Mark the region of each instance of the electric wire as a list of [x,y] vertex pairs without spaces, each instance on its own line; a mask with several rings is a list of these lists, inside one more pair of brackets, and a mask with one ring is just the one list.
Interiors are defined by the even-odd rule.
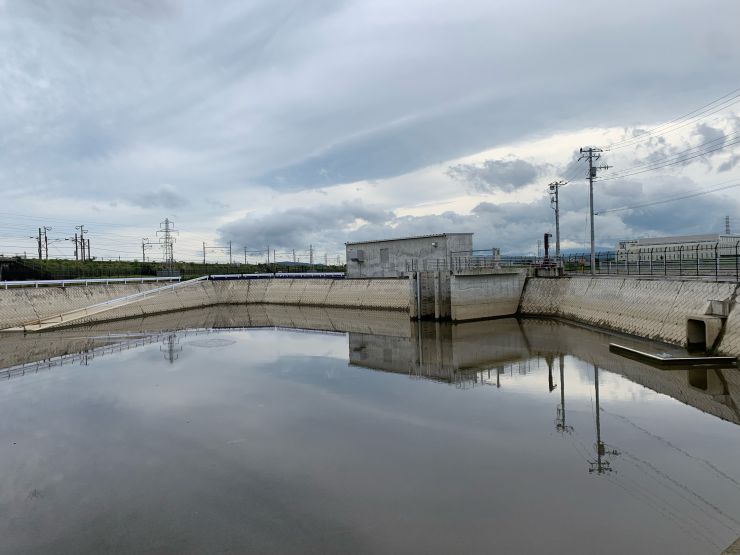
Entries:
[[663,135],[695,122],[702,117],[716,113],[740,101],[740,87],[706,104],[683,115],[655,127],[637,136],[616,141],[604,147],[604,150],[614,150],[631,146],[647,139]]
[[597,178],[598,181],[610,180],[655,170],[674,165],[720,150],[728,146],[734,145],[740,142],[740,131],[736,131],[722,136],[673,154],[664,160],[639,163],[633,166],[612,174],[608,174],[604,177]]
[[669,167],[689,161],[723,149],[730,146],[740,143],[740,137],[738,137],[731,142],[688,156],[681,158],[681,159],[638,170],[625,173],[618,174],[596,179],[595,181],[605,181],[624,178],[664,168]]
[[740,186],[740,183],[735,183],[723,186],[707,190],[700,191],[666,199],[624,207],[602,210],[595,212],[595,215],[603,215],[608,213],[625,211],[630,210],[658,205],[701,196],[733,188]]

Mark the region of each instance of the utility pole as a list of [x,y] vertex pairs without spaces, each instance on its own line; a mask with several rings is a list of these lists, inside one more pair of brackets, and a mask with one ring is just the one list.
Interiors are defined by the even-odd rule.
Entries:
[[229,253],[229,264],[232,265],[232,242],[230,239],[228,243]]
[[50,227],[45,226],[43,227],[44,237],[44,241],[45,259],[48,260],[48,237],[47,232],[53,229]]
[[203,249],[203,263],[205,266],[206,262],[206,243],[204,242],[202,243]]
[[146,253],[145,255],[146,250],[152,249],[154,245],[152,243],[148,238],[142,238],[142,262],[146,262]]
[[591,147],[580,149],[581,156],[578,159],[588,159],[589,165],[588,175],[589,183],[589,201],[590,223],[590,253],[591,275],[595,275],[595,245],[594,222],[593,189],[593,182],[597,175],[597,170],[602,169],[608,169],[610,166],[602,165],[594,166],[594,162],[601,158],[602,149]]
[[80,224],[82,225],[78,226],[74,227],[80,231],[79,235],[80,249],[80,258],[83,262],[86,260],[85,251],[85,240],[84,236],[88,231],[84,229],[84,225]]
[[559,188],[567,183],[563,181],[557,181],[549,184],[549,191],[551,203],[551,207],[553,208],[555,215],[556,249],[556,258],[560,259],[560,240],[559,217]]
[[296,263],[296,258],[295,249],[292,249],[292,257],[293,263]]
[[268,266],[270,262],[270,247],[271,246],[267,245],[267,262]]
[[314,256],[313,249],[312,245],[309,245],[309,262],[312,267],[314,263]]
[[38,228],[38,236],[35,238],[37,239],[38,255],[39,260],[42,260],[42,232],[41,228]]
[[90,248],[90,241],[91,240],[87,239],[87,248],[86,252],[87,258],[88,260],[92,260]]
[[78,260],[79,260],[78,244],[78,237],[76,232],[74,237],[75,251],[75,259]]
[[247,262],[247,248],[245,245],[244,250],[244,263],[246,266]]

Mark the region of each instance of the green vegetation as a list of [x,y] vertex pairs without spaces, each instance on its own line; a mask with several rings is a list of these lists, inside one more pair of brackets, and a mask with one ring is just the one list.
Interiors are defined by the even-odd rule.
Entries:
[[[61,259],[37,260],[17,257],[0,261],[0,280],[74,279],[114,277],[153,277],[166,270],[161,262],[117,261],[81,261]],[[327,272],[343,272],[346,267],[333,265],[294,265],[286,263],[266,264],[205,264],[189,262],[175,262],[175,269],[184,280],[209,274],[228,274],[274,272],[304,272],[308,271]]]

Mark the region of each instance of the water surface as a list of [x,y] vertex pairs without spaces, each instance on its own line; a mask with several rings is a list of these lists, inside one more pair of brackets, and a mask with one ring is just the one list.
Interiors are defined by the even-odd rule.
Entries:
[[414,325],[396,317],[325,314],[302,315],[324,331],[303,331],[271,327],[189,331],[152,330],[132,336],[109,329],[12,339],[0,344],[0,355],[16,363],[23,352],[48,361],[13,371],[0,385],[3,416],[0,420],[0,532],[3,553],[718,553],[740,535],[740,381],[736,370],[712,371],[701,380],[685,371],[659,371],[608,353],[608,335],[554,322],[510,319],[459,325]]

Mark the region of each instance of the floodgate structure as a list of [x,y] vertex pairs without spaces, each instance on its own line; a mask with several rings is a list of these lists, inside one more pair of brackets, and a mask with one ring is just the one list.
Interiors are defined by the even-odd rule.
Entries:
[[274,305],[402,311],[412,320],[463,321],[519,315],[553,317],[654,340],[734,356],[740,355],[740,312],[737,308],[738,282],[676,276],[564,275],[550,264],[503,261],[493,249],[487,256],[472,255],[472,234],[456,233],[347,244],[347,274],[332,273],[211,275],[187,281],[134,279],[82,280],[55,282],[0,282],[0,330],[30,332],[220,305]]

